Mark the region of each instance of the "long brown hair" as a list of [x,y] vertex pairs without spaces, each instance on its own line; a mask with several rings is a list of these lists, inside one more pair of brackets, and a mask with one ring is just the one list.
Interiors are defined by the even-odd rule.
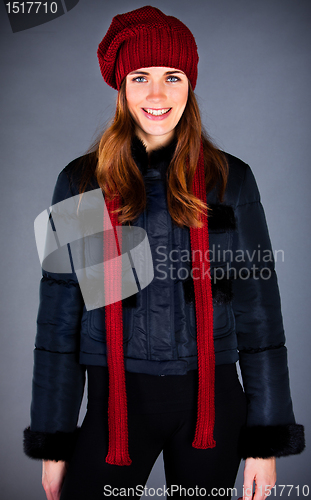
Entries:
[[[213,143],[202,127],[199,109],[195,95],[189,82],[188,100],[182,116],[175,129],[177,143],[175,151],[169,166],[168,187],[167,192],[168,210],[173,220],[178,226],[201,227],[201,223],[198,215],[207,205],[195,196],[190,188],[196,170],[200,149],[200,140],[202,136],[204,152],[204,161],[206,188],[207,193],[217,185],[219,200],[223,200],[228,174],[228,166],[224,155]],[[132,138],[135,134],[135,123],[128,109],[125,90],[126,80],[125,78],[118,93],[116,111],[113,121],[106,129],[99,139],[93,146],[87,167],[83,169],[81,179],[79,192],[83,193],[91,179],[95,175],[106,199],[110,200],[117,192],[121,195],[122,204],[118,211],[120,224],[132,221],[146,208],[146,192],[142,175],[132,156],[131,147]],[[189,169],[185,168],[188,161]]]

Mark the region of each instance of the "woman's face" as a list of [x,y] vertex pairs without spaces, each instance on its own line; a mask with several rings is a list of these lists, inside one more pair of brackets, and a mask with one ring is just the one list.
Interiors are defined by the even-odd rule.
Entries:
[[144,141],[147,146],[147,151],[168,144],[174,136],[174,130],[182,115],[186,105],[188,97],[188,80],[186,75],[181,70],[165,67],[150,67],[148,68],[141,68],[130,73],[126,77],[126,97],[129,110],[136,124],[136,134]]

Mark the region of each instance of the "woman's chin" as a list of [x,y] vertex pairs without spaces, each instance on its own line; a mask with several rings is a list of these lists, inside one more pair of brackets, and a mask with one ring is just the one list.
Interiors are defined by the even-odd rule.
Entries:
[[173,132],[173,128],[169,127],[163,127],[158,126],[154,127],[146,127],[142,128],[141,126],[142,133],[147,135],[150,136],[158,137],[163,136],[163,138]]

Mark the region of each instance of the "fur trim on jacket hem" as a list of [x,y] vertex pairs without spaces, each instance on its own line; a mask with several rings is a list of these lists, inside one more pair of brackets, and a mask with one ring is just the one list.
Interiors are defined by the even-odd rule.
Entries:
[[258,458],[281,457],[301,453],[305,447],[304,426],[299,424],[291,424],[287,425],[244,427],[241,433],[240,442],[240,454],[244,460],[249,457]]
[[29,426],[23,431],[24,437],[23,445],[24,453],[29,457],[35,459],[60,461],[70,461],[76,442],[81,427],[77,427],[74,432],[62,432],[58,431],[54,433],[31,431]]

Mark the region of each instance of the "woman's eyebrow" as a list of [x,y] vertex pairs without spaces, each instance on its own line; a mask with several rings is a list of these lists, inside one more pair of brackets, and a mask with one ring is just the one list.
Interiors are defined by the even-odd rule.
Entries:
[[164,74],[166,75],[178,73],[182,74],[186,74],[184,72],[177,70],[171,70],[173,71],[168,71]]
[[[139,70],[131,72],[130,71],[129,75],[138,74],[149,75],[150,73],[144,71],[140,71]],[[185,74],[181,71],[177,70],[171,70],[173,71],[168,71],[163,74],[168,75],[178,73]]]

